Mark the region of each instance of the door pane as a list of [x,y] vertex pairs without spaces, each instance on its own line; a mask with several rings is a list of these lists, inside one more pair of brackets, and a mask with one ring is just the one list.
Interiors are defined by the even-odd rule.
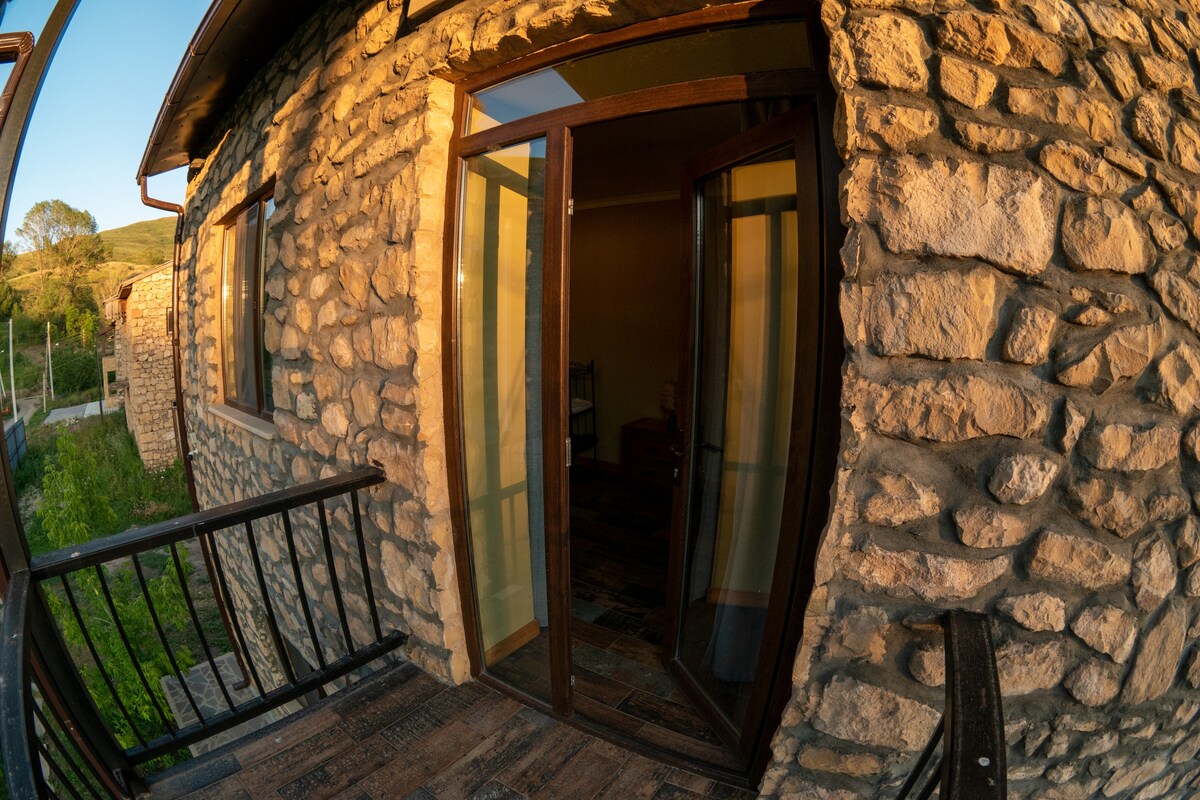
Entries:
[[798,255],[794,148],[790,146],[709,177],[699,182],[701,319],[697,367],[698,387],[694,420],[692,500],[681,632],[678,657],[738,729],[742,726],[758,664],[771,589],[787,471],[796,350]]
[[547,609],[542,467],[541,350],[542,243],[545,173],[545,139],[540,139],[464,160],[459,278],[460,386],[467,510],[484,661],[488,669],[528,692],[549,698],[549,653],[546,640]]

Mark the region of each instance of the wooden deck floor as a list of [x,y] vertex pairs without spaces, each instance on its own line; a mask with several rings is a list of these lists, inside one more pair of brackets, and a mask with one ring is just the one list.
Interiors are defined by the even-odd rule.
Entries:
[[476,683],[447,688],[406,663],[248,739],[228,745],[152,779],[152,800],[287,800],[329,798],[341,800],[459,798],[498,800],[530,798],[630,800],[634,798],[684,800],[703,798],[752,798],[754,794],[652,761],[567,726]]

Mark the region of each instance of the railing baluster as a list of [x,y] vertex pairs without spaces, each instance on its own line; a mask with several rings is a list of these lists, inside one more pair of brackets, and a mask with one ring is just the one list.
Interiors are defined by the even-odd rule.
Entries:
[[[61,786],[65,787],[72,797],[76,800],[83,800],[82,796],[76,790],[49,751],[39,740],[36,745],[37,752],[41,755],[41,759],[44,763],[48,764]],[[42,776],[43,785],[47,790],[47,794],[54,794],[49,788],[49,782],[44,774]]]
[[169,731],[177,730],[177,726],[164,712],[146,677],[142,666],[133,648],[111,595],[103,566],[97,565],[93,568],[100,585],[103,596],[112,618],[119,637],[134,669],[153,707],[165,729]]
[[204,722],[204,717],[191,691],[167,639],[154,603],[148,589],[141,563],[138,554],[133,554],[132,560],[137,578],[157,635],[172,668],[179,682],[183,692],[196,717],[200,722]]
[[53,745],[63,756],[70,766],[82,785],[86,788],[92,797],[100,798],[104,796],[98,793],[94,785],[95,775],[92,776],[92,780],[88,780],[88,774],[83,771],[65,746],[55,730],[55,726],[47,718],[38,703],[34,702],[32,705],[34,713],[42,728],[48,735]]
[[170,549],[188,611],[206,658],[212,670],[215,680],[230,711],[236,708],[213,654],[207,638],[204,633],[198,617],[176,544],[172,542]]
[[145,746],[146,740],[143,734],[126,707],[115,687],[112,679],[99,656],[92,638],[79,610],[67,576],[63,575],[60,580],[65,592],[70,607],[84,639],[87,648],[95,664],[119,711],[126,721],[135,737],[141,745]]
[[288,682],[294,684],[296,680],[296,676],[287,653],[284,648],[263,572],[260,556],[251,521],[247,520],[244,525],[251,550],[252,559],[261,596],[262,596],[266,612],[269,632],[275,649],[276,655],[280,662]]
[[307,593],[303,582],[294,535],[289,512],[285,509],[281,514],[293,574],[301,602],[301,607],[312,646],[318,662],[319,669],[323,671],[327,666],[321,643],[317,635]]
[[329,569],[333,594],[335,599],[336,609],[346,645],[348,654],[353,653],[355,648],[345,609],[340,587],[332,546],[325,505],[322,500],[317,500],[317,505],[319,524],[323,542],[325,555]]
[[897,800],[905,800],[913,789],[925,771],[944,734],[945,720],[943,716],[939,721],[925,748],[914,766],[905,783],[897,796]]
[[943,761],[940,757],[936,762],[926,782],[915,800],[928,800],[936,788],[938,788],[941,781],[941,769]]
[[359,553],[364,586],[373,627],[377,642],[383,640],[371,579],[362,527],[361,513],[357,491],[350,491],[354,526]]
[[228,608],[232,621],[235,634],[256,688],[260,696],[266,693],[265,689],[253,659],[248,649],[244,632],[238,618],[236,606],[232,599],[219,553],[219,544],[213,535],[210,551],[222,596],[228,600]]

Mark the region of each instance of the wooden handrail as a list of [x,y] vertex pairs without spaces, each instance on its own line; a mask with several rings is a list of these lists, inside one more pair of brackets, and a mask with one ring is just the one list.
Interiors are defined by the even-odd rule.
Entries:
[[288,510],[382,483],[385,478],[383,470],[375,467],[367,467],[345,474],[282,490],[215,508],[182,516],[151,525],[132,529],[122,533],[44,554],[31,559],[31,571],[34,579],[39,581],[181,541],[200,535],[236,526]]

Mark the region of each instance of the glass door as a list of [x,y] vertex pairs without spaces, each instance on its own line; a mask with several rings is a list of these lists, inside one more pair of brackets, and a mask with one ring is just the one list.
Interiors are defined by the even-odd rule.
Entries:
[[543,469],[542,328],[543,228],[546,182],[546,138],[540,138],[464,159],[459,248],[459,379],[465,489],[477,616],[485,667],[536,698],[551,698],[547,554]]
[[693,279],[693,346],[686,369],[693,389],[681,444],[684,457],[676,511],[673,585],[679,590],[669,651],[672,667],[694,702],[738,752],[750,752],[775,672],[779,635],[770,635],[787,611],[794,547],[781,548],[793,448],[797,439],[794,421],[801,305],[801,223],[798,199],[801,115],[792,113],[739,136],[692,163],[686,187],[692,204]]

